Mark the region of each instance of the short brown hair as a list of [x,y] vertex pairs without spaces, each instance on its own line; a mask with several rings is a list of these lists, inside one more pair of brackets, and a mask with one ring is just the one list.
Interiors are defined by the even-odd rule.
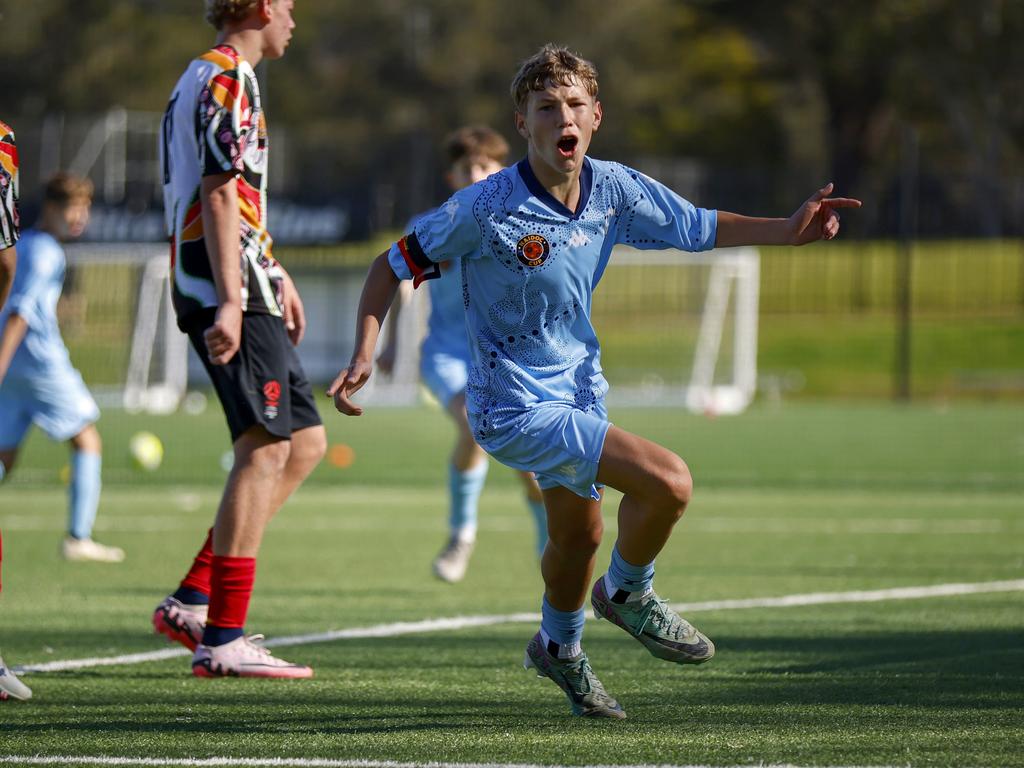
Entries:
[[446,138],[444,146],[449,165],[453,165],[466,157],[478,157],[482,156],[501,164],[506,162],[510,149],[506,140],[498,133],[490,127],[481,124],[459,128]]
[[46,184],[43,195],[44,202],[60,205],[66,205],[76,202],[91,202],[95,187],[90,179],[65,172],[60,172],[51,178]]
[[226,21],[240,21],[246,18],[254,8],[256,8],[260,0],[206,0],[206,20],[218,30],[222,29]]
[[577,84],[583,86],[594,100],[598,94],[598,71],[592,63],[565,47],[547,43],[535,54],[521,63],[518,71],[511,84],[511,94],[517,110],[523,112],[530,92],[544,90],[549,80],[558,85],[567,86]]

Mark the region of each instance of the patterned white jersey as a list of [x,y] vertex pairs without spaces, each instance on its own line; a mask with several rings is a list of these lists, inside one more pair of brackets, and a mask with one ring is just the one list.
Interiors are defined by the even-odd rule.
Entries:
[[268,139],[256,76],[251,66],[232,46],[220,45],[193,61],[177,83],[163,119],[161,149],[167,231],[170,238],[174,304],[180,324],[194,312],[219,304],[204,235],[200,194],[202,177],[229,172],[236,176],[241,224],[239,247],[242,309],[246,312],[283,316],[282,303],[283,272],[272,256],[272,241],[266,228]]
[[14,246],[19,238],[18,182],[18,154],[12,129],[0,120],[0,250]]

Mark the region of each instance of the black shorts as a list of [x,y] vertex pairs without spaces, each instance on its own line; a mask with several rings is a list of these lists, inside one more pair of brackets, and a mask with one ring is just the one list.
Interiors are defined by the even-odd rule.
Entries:
[[233,443],[251,427],[261,426],[274,436],[289,439],[293,432],[322,424],[316,406],[310,383],[306,377],[295,349],[289,338],[282,318],[266,314],[244,313],[240,349],[226,365],[214,365],[209,361],[203,333],[214,323],[215,309],[207,309],[185,318],[183,326],[209,375],[223,407]]

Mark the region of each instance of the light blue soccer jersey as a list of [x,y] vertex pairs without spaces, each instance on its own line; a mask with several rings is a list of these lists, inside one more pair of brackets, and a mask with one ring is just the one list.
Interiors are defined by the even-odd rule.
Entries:
[[9,315],[15,312],[27,322],[27,331],[11,362],[7,375],[9,379],[26,378],[49,374],[56,370],[63,371],[70,367],[70,359],[60,334],[57,317],[57,304],[63,287],[66,265],[64,252],[58,241],[49,234],[35,230],[24,231],[17,247],[17,264],[15,277],[9,298],[0,315],[0,329],[4,326]]
[[641,249],[705,250],[714,247],[718,213],[698,208],[647,176],[620,164],[586,158],[580,179],[581,193],[576,213],[569,210],[542,187],[525,160],[453,195],[443,206],[418,221],[412,232],[393,246],[388,257],[396,276],[419,283],[442,276],[439,262],[461,261],[461,293],[473,364],[467,390],[467,407],[476,438],[486,449],[488,440],[522,413],[545,404],[558,404],[589,412],[601,404],[608,387],[602,372],[598,340],[590,319],[592,292],[602,277],[613,247],[621,242]]

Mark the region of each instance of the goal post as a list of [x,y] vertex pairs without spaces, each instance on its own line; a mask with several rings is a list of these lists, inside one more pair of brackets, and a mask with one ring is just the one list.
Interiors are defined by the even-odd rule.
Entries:
[[74,364],[81,369],[86,382],[102,407],[121,407],[134,412],[167,413],[175,410],[186,393],[188,378],[188,339],[178,330],[170,297],[168,249],[166,245],[150,243],[79,243],[67,245],[68,274],[64,294],[66,310],[62,312],[62,328]]
[[613,252],[599,288],[594,293],[593,320],[602,345],[602,364],[611,386],[609,403],[636,406],[681,406],[697,413],[734,414],[742,412],[754,399],[757,382],[757,350],[760,255],[756,248],[721,249],[705,252],[645,251],[619,246]]

